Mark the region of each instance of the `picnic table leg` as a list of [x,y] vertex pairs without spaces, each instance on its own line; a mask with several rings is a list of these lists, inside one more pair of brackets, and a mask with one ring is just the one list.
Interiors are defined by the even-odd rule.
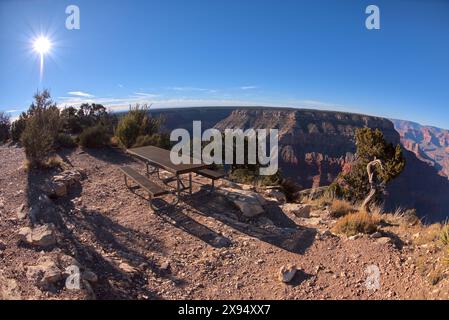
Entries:
[[192,194],[192,173],[189,173],[189,192],[191,196]]
[[180,185],[181,187],[180,182],[180,180],[179,175],[176,176],[177,180],[176,178],[177,182],[177,195],[179,201],[180,198],[180,192],[181,194]]

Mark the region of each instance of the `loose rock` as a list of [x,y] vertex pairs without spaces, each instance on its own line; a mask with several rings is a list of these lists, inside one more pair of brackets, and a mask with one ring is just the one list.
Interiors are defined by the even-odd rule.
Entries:
[[25,242],[33,246],[46,247],[56,244],[56,238],[54,228],[52,224],[45,224],[36,227],[32,229],[33,228],[25,227],[20,229],[19,234],[20,240]]
[[282,266],[279,271],[279,280],[285,283],[287,283],[293,280],[294,276],[296,275],[297,269],[295,265],[288,265],[286,266]]

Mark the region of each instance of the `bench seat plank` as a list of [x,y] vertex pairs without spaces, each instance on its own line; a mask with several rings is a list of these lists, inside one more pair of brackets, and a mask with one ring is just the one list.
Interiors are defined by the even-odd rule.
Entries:
[[153,182],[149,180],[144,176],[140,174],[136,171],[130,167],[126,166],[124,167],[120,167],[120,170],[127,176],[133,180],[144,189],[150,193],[153,197],[155,197],[166,194],[168,192]]
[[224,171],[220,170],[203,169],[199,169],[201,170],[194,171],[198,174],[211,179],[216,180],[222,178],[226,176],[226,174]]

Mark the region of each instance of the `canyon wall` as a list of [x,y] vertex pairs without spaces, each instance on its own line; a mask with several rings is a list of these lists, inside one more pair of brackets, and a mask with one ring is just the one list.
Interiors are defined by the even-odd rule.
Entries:
[[[396,144],[401,142],[401,137],[390,120],[384,118],[350,113],[327,111],[281,108],[253,107],[203,107],[201,108],[185,108],[156,110],[152,111],[155,115],[163,114],[166,120],[164,126],[167,131],[178,128],[192,129],[192,120],[202,120],[202,130],[214,127],[221,130],[227,129],[270,128],[279,130],[279,166],[283,175],[294,179],[297,184],[303,188],[308,188],[329,185],[343,168],[354,159],[355,146],[354,135],[356,129],[362,127],[379,128],[389,142]],[[431,163],[426,157],[408,150],[408,146],[403,150],[407,164],[404,172],[389,186],[386,204],[386,208],[392,210],[397,207],[417,209],[419,215],[429,221],[439,220],[449,216],[449,180],[439,174],[436,166]]]

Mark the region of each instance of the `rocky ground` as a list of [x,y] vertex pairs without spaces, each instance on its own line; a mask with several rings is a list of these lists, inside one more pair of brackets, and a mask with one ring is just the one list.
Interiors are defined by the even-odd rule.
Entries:
[[[325,208],[310,207],[303,204],[284,204],[282,195],[275,191],[255,193],[250,186],[227,184],[214,194],[208,193],[203,186],[208,180],[194,176],[194,195],[186,195],[177,207],[154,213],[140,192],[132,193],[125,186],[118,167],[126,164],[143,172],[144,165],[116,149],[60,151],[60,157],[65,162],[64,169],[51,169],[39,172],[26,170],[23,149],[13,146],[0,146],[0,299],[306,299],[447,299],[449,286],[445,250],[432,238],[426,241],[428,230],[423,227],[409,226],[393,220],[384,223],[377,234],[351,237],[337,236],[329,232],[336,221],[329,217]],[[372,280],[377,267],[380,273],[378,288]],[[70,286],[79,280],[80,287]]]

